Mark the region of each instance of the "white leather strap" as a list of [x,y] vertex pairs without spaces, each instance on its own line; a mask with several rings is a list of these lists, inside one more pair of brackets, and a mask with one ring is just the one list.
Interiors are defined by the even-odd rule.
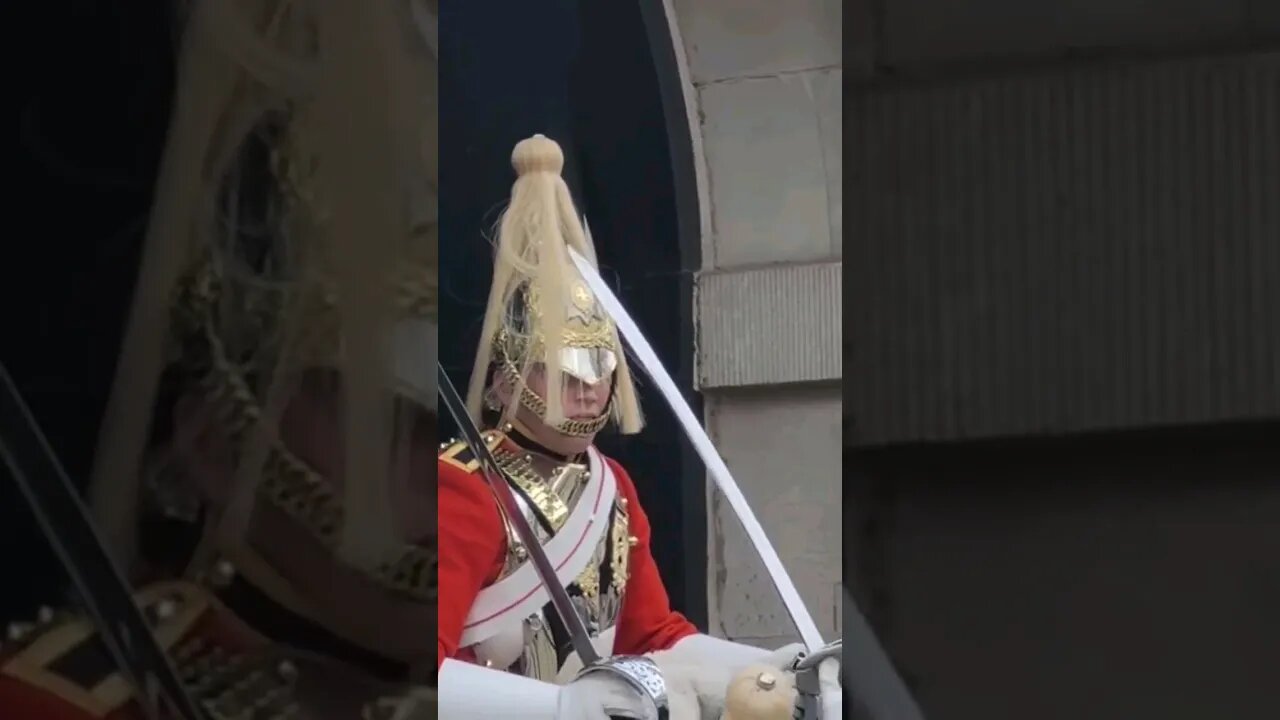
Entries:
[[[575,581],[591,559],[603,534],[608,528],[608,522],[617,492],[617,481],[602,455],[593,447],[588,450],[589,477],[580,499],[564,525],[543,548],[563,588]],[[479,593],[466,619],[460,641],[460,647],[469,647],[489,639],[515,622],[522,621],[548,603],[550,598],[532,563],[526,562],[510,575]]]
[[438,720],[556,720],[560,688],[554,685],[518,675],[447,658],[441,667],[438,676]]

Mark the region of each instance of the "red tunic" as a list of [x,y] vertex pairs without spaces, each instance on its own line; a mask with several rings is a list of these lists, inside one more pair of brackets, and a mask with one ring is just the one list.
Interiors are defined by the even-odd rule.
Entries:
[[[440,460],[439,465],[438,517],[440,540],[438,630],[438,667],[448,658],[470,661],[475,660],[469,652],[458,647],[466,618],[477,595],[499,577],[506,555],[506,534],[495,498],[478,472],[468,472],[456,464]],[[606,458],[617,482],[619,497],[627,499],[630,533],[639,540],[630,550],[630,571],[615,634],[614,654],[639,654],[668,649],[679,640],[697,632],[696,628],[680,614],[671,609],[669,599],[650,551],[651,528],[629,476],[616,461]]]

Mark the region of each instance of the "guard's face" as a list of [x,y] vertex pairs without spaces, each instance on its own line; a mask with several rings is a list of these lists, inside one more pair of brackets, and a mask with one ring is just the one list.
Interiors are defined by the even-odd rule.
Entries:
[[[613,376],[609,374],[593,383],[563,371],[561,382],[561,400],[564,414],[567,420],[590,421],[600,417],[607,410],[612,392]],[[534,435],[531,439],[554,451],[567,455],[575,455],[586,451],[594,440],[595,434],[584,436],[563,434],[521,403],[517,411],[517,418],[528,432]],[[545,365],[538,364],[531,369],[526,380],[529,390],[545,399],[548,387]],[[495,387],[500,401],[505,405],[510,405],[514,389],[499,375],[495,377]]]

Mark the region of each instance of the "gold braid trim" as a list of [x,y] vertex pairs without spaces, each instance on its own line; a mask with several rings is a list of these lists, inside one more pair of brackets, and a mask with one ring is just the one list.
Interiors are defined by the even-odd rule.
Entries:
[[626,498],[619,498],[615,503],[615,518],[611,533],[612,546],[611,555],[612,582],[619,596],[624,594],[630,575],[630,551],[638,542],[637,538],[630,535],[630,522]]
[[525,453],[517,453],[503,447],[493,449],[493,456],[503,474],[520,487],[556,531],[560,530],[569,517],[570,509],[563,499],[549,488],[543,477],[536,471]]
[[211,717],[217,720],[264,717],[285,720],[301,717],[301,709],[295,697],[298,670],[288,662],[230,652],[219,644],[196,635],[175,648],[173,659],[181,678],[194,698]]

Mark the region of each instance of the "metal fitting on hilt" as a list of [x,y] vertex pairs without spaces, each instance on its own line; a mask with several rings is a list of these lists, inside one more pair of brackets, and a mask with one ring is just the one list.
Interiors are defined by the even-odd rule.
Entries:
[[792,670],[798,672],[811,669],[815,669],[825,660],[842,655],[842,640],[836,640],[811,653],[800,653],[792,664]]
[[790,669],[795,673],[796,699],[795,720],[830,720],[821,717],[821,689],[818,668],[825,660],[842,655],[842,640],[837,640],[811,653],[801,653],[793,662]]
[[651,659],[641,656],[615,656],[587,666],[580,671],[577,677],[582,677],[594,673],[606,673],[622,679],[654,703],[660,720],[667,720],[669,713],[668,698],[665,680],[659,668]]

